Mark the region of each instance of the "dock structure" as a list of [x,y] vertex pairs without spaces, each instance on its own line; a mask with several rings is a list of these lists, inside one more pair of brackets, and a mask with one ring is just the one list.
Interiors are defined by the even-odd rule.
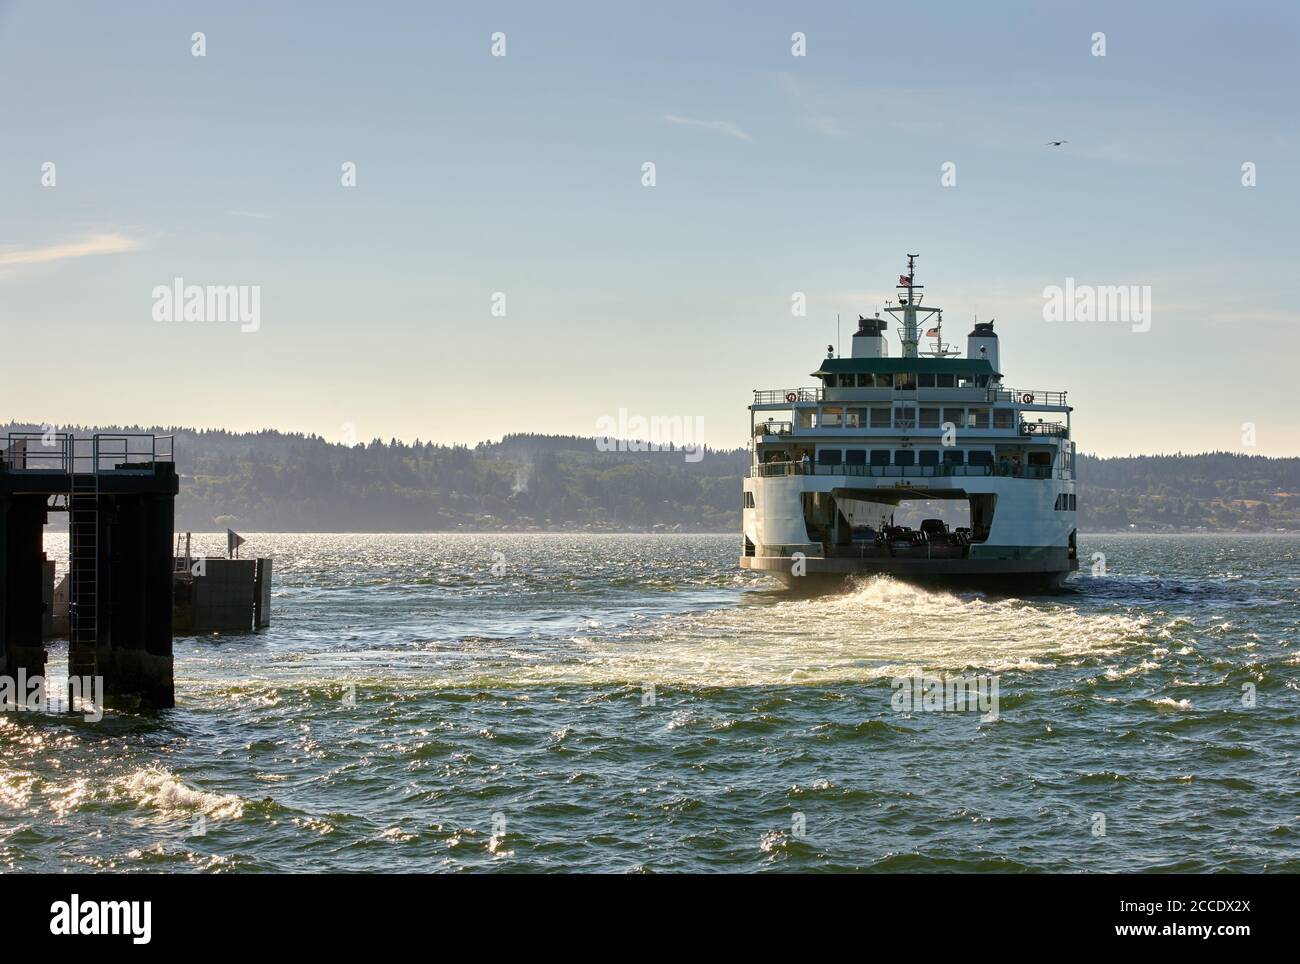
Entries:
[[105,704],[131,708],[162,708],[174,706],[172,627],[174,501],[179,489],[170,436],[122,433],[77,438],[68,433],[9,433],[0,452],[0,675],[45,676],[47,612],[42,532],[51,512],[69,513],[68,627],[70,676],[102,677]]
[[175,560],[174,632],[183,636],[193,634],[244,634],[270,626],[272,558],[243,559],[192,555],[190,541],[191,533],[186,532],[183,547],[178,543]]

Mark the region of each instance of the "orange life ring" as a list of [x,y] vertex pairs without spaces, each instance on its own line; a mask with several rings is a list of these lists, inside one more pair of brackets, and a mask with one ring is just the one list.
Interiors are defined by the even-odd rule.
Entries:
[[1021,400],[1023,404],[1033,404],[1035,399],[1033,393],[1024,393]]
[[796,401],[798,397],[796,393],[792,391],[786,394],[785,399],[787,402],[792,403]]

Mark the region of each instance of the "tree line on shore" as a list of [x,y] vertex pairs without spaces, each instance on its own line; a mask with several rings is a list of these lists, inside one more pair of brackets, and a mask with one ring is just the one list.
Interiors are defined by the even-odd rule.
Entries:
[[[182,482],[176,506],[177,530],[207,531],[228,527],[256,531],[411,531],[552,530],[737,532],[740,526],[741,481],[749,465],[748,450],[704,450],[703,455],[678,451],[612,451],[592,438],[563,435],[514,434],[473,446],[378,440],[352,445],[332,443],[318,436],[266,431],[243,433],[182,427],[125,427],[97,428],[61,427],[59,431],[142,431],[175,436],[175,455]],[[1079,455],[1079,530],[1300,530],[1300,459],[1214,453],[1103,458]],[[10,424],[8,431],[42,431],[40,426]]]

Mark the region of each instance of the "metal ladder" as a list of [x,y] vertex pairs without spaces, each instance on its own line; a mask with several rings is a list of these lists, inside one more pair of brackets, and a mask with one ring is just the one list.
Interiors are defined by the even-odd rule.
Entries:
[[99,438],[92,438],[90,472],[78,472],[75,450],[69,460],[70,491],[68,498],[69,522],[69,677],[93,677],[97,675],[99,579]]

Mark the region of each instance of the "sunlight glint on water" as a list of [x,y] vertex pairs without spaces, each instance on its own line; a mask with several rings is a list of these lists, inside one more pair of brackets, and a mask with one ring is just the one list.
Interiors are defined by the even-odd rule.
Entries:
[[[265,536],[250,537],[250,549],[275,556],[274,626],[258,636],[177,640],[178,710],[155,716],[110,715],[96,725],[65,717],[0,715],[0,869],[234,870],[588,869],[1298,869],[1295,803],[1300,540],[1268,537],[1117,537],[1085,539],[1081,554],[1105,550],[1112,572],[1102,579],[1080,574],[1067,595],[1016,600],[917,588],[882,577],[858,582],[837,595],[796,596],[736,570],[734,538],[660,536]],[[964,714],[898,714],[890,707],[891,677],[916,672],[998,674],[1003,704],[995,722]],[[507,845],[490,845],[493,814],[508,818]],[[1108,813],[1108,836],[1092,837],[1089,816]],[[1257,688],[1256,708],[1241,705],[1245,683]],[[806,820],[807,837],[791,834],[794,813]],[[505,574],[490,572],[496,551],[505,553]],[[215,535],[200,544],[213,553],[224,547]],[[52,669],[67,650],[53,644]]]

